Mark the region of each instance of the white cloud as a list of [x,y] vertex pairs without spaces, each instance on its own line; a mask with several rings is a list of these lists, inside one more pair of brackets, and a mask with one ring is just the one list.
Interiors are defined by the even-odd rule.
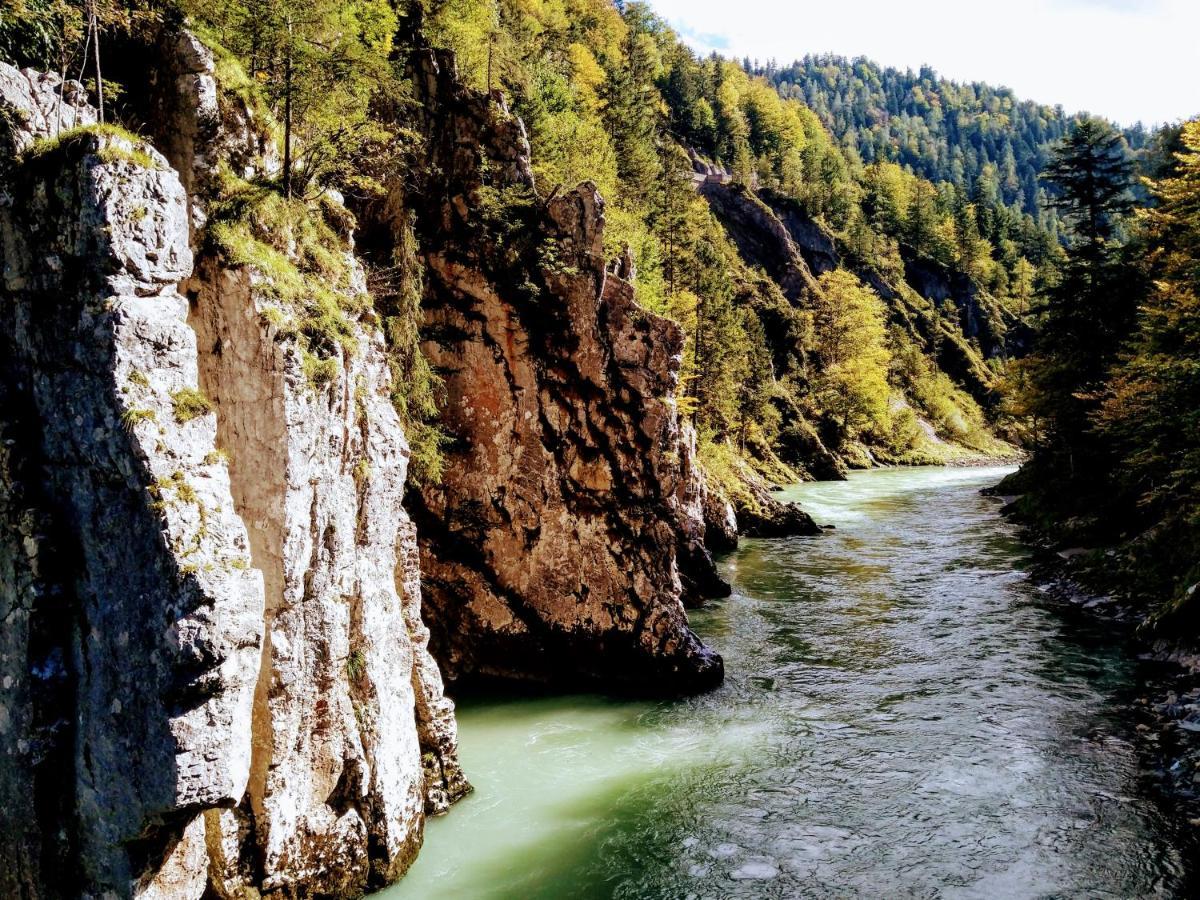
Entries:
[[650,0],[650,5],[699,50],[787,63],[810,52],[865,56],[883,65],[915,69],[926,63],[946,77],[961,81],[981,81],[1011,87],[1019,97],[1066,108],[1070,112],[1085,110],[1127,124],[1140,120],[1148,124],[1173,121],[1200,114],[1200,0],[1010,0],[1000,3],[971,0],[751,0]]

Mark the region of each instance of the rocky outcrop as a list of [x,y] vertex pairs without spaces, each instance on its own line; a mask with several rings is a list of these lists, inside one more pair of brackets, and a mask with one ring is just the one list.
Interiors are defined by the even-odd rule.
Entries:
[[1007,355],[1006,337],[1010,325],[1016,324],[1016,317],[1004,310],[994,298],[982,291],[976,283],[964,273],[951,270],[934,261],[906,250],[903,254],[906,280],[918,294],[955,316],[964,336],[977,342],[985,358]]
[[798,201],[777,192],[765,189],[759,192],[759,198],[768,205],[783,225],[813,274],[818,276],[843,266],[843,261],[833,237],[824,227],[807,214]]
[[759,267],[770,275],[793,305],[810,305],[820,289],[802,253],[785,226],[770,208],[751,189],[740,183],[724,184],[707,182],[700,186],[700,193],[708,202],[742,256],[750,265]]
[[[0,858],[0,891],[7,896],[352,896],[401,876],[420,845],[424,815],[442,810],[468,788],[457,763],[454,719],[423,625],[416,533],[402,506],[409,452],[394,409],[383,338],[370,316],[357,320],[316,383],[269,280],[188,239],[205,215],[202,195],[187,195],[173,164],[199,187],[217,160],[198,149],[206,129],[239,127],[246,119],[224,118],[210,55],[192,40],[193,55],[171,82],[183,118],[205,126],[170,131],[170,104],[158,108],[170,158],[115,129],[86,131],[28,154],[0,199],[4,283],[0,298],[0,699],[0,824],[7,846]],[[37,94],[2,93],[20,147],[52,134],[43,123],[55,82],[0,69],[0,83],[49,87]],[[363,291],[361,270],[351,261],[351,292]],[[224,135],[224,142],[252,147],[254,136]]]
[[700,495],[701,511],[704,523],[704,543],[712,553],[724,553],[737,549],[739,536],[737,517],[733,505],[713,490],[707,489]]
[[[237,857],[261,854],[261,873],[249,883],[267,889],[349,896],[402,875],[419,845],[426,796],[416,710],[418,691],[427,709],[432,704],[417,669],[425,646],[410,608],[419,604],[419,576],[412,570],[412,530],[402,507],[407,449],[387,394],[388,372],[380,334],[361,331],[361,351],[340,357],[340,375],[324,386],[313,385],[305,374],[300,350],[265,313],[276,304],[248,269],[228,269],[210,257],[189,283],[193,326],[203,349],[200,380],[217,411],[219,444],[229,453],[234,505],[252,527],[250,555],[266,581],[265,637],[254,710],[254,753],[246,797],[221,832],[228,841],[245,832],[250,843]],[[227,889],[245,879],[241,872],[225,878]]]
[[[4,736],[7,754],[26,755],[38,781],[64,797],[34,796],[54,809],[72,808],[72,822],[38,821],[43,841],[56,841],[63,827],[72,835],[74,872],[46,872],[49,881],[126,894],[130,882],[174,852],[182,826],[200,810],[235,803],[245,789],[250,767],[251,710],[263,624],[263,576],[251,566],[246,530],[231,501],[228,471],[216,454],[214,417],[179,413],[180,399],[197,396],[196,338],[186,325],[187,305],[174,286],[191,268],[184,193],[161,155],[118,136],[86,134],[24,164],[0,215],[5,275],[0,327],[8,410],[19,410],[11,453],[22,458],[28,482],[18,482],[36,523],[26,548],[30,571],[0,585],[5,600],[23,595],[17,616],[26,620],[60,616],[60,625],[35,652],[34,633],[4,658],[9,683],[68,682],[59,708],[33,708],[41,733]],[[68,739],[73,745],[69,768],[44,779],[36,769],[45,752],[65,760]],[[42,544],[52,542],[47,551],[71,570],[45,573],[64,582],[57,589],[41,577]],[[41,858],[43,849],[29,848],[29,858]]]
[[425,301],[428,358],[444,375],[447,402],[442,421],[453,436],[443,481],[414,497],[414,512],[421,536],[426,615],[435,654],[452,677],[484,676],[556,683],[591,682],[610,688],[667,694],[709,688],[722,679],[722,662],[689,630],[683,607],[678,549],[682,539],[712,565],[703,546],[679,537],[685,476],[680,427],[674,404],[683,339],[679,327],[638,307],[630,284],[605,271],[603,202],[591,184],[543,200],[534,193],[523,126],[496,101],[465,89],[456,81],[448,55],[419,53],[414,64],[422,108],[431,123],[424,169],[433,175],[412,198],[428,270]]
[[61,79],[58,75],[27,69],[22,70],[0,62],[0,173],[15,160],[16,155],[25,150],[37,138],[47,138],[77,127],[96,124],[96,111],[87,103],[85,93],[80,82]]
[[795,503],[781,501],[772,496],[764,486],[751,482],[750,487],[754,494],[754,503],[739,505],[736,511],[737,521],[741,534],[752,537],[782,537],[812,535],[819,534],[821,530],[809,514]]
[[731,504],[719,498],[709,485],[706,474],[697,456],[697,439],[694,427],[688,424],[682,427],[680,438],[680,474],[675,498],[678,506],[677,556],[685,603],[698,606],[704,599],[729,596],[733,588],[717,571],[711,554],[737,548],[737,524]]

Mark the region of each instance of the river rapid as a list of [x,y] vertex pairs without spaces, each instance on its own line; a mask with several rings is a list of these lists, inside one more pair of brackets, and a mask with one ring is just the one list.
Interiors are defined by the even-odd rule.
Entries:
[[1129,706],[1139,665],[1125,639],[1103,627],[1065,621],[1025,578],[1027,553],[981,488],[999,481],[1008,469],[921,469],[857,472],[848,482],[801,485],[785,493],[835,529],[817,537],[747,541],[723,562],[735,594],[692,615],[695,628],[726,660],[725,686],[703,697],[668,703],[617,701],[590,696],[462,699],[459,708],[462,762],[477,790],[444,817],[430,822],[421,854],[403,882],[379,895],[387,900],[418,898],[1168,897],[1194,894],[1187,860],[1196,856],[1190,829],[1163,810],[1141,773]]

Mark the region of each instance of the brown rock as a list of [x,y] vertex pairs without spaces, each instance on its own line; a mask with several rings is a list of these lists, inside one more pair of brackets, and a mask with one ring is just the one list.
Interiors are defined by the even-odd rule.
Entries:
[[426,53],[414,60],[423,108],[432,123],[427,160],[433,176],[414,200],[428,267],[426,299],[427,356],[445,376],[448,402],[442,420],[454,437],[443,482],[411,498],[421,539],[426,619],[432,631],[431,646],[450,677],[487,676],[556,683],[595,682],[611,688],[663,693],[707,689],[722,680],[721,658],[703,646],[686,624],[678,559],[684,450],[674,401],[683,337],[678,326],[638,307],[630,284],[605,272],[603,202],[590,183],[544,201],[533,190],[523,126],[498,103],[459,85],[446,56]]

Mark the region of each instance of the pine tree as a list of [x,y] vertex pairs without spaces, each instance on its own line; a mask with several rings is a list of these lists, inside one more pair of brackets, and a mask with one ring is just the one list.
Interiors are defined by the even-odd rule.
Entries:
[[1059,283],[1048,293],[1033,375],[1036,399],[1033,411],[1044,421],[1051,444],[1047,451],[1057,456],[1071,476],[1083,474],[1085,458],[1090,465],[1103,465],[1099,449],[1089,434],[1089,417],[1096,405],[1093,393],[1099,389],[1123,341],[1131,334],[1137,305],[1137,281],[1119,240],[1131,205],[1132,170],[1120,135],[1098,120],[1085,120],[1057,147],[1044,176],[1054,192],[1053,201],[1073,230]]

